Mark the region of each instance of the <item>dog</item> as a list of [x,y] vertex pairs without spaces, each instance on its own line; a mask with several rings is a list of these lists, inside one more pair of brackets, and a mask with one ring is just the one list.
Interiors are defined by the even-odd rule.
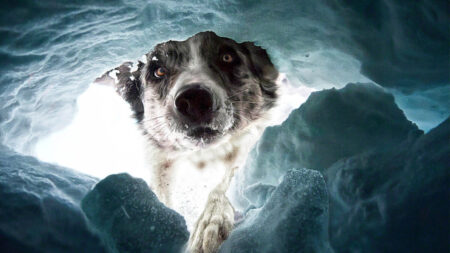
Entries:
[[[266,51],[252,42],[239,43],[231,39],[218,36],[213,31],[198,33],[184,41],[168,41],[157,45],[138,62],[126,62],[97,78],[95,83],[112,84],[120,96],[129,103],[137,122],[149,147],[149,160],[152,173],[150,186],[161,201],[170,207],[176,206],[172,198],[173,192],[180,191],[187,197],[191,190],[179,190],[178,185],[195,177],[197,172],[187,172],[183,167],[183,163],[190,162],[199,171],[207,171],[207,167],[211,167],[209,175],[198,181],[203,182],[211,182],[215,184],[207,196],[205,206],[198,219],[191,234],[187,247],[189,252],[198,253],[216,252],[233,228],[235,217],[234,209],[225,194],[236,169],[242,165],[249,150],[259,137],[267,124],[267,118],[271,109],[275,107],[279,97],[277,79],[279,74]],[[183,174],[183,178],[176,183],[175,174]],[[219,175],[219,181],[210,179],[215,175]]]

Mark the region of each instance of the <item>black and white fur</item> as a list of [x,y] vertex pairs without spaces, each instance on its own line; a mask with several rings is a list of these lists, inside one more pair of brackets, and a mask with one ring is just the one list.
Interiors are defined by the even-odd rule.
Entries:
[[[212,32],[201,32],[183,41],[170,41],[156,45],[154,49],[136,63],[127,62],[116,68],[107,72],[95,81],[99,83],[113,83],[118,93],[130,104],[139,125],[148,141],[149,149],[149,159],[152,171],[151,186],[159,198],[167,205],[176,208],[176,204],[172,200],[173,193],[177,192],[180,179],[176,180],[176,175],[186,172],[182,165],[188,162],[195,165],[199,171],[212,167],[212,174],[220,175],[220,180],[211,180],[215,185],[206,200],[206,206],[199,218],[192,232],[188,247],[189,252],[215,252],[231,231],[234,221],[234,209],[225,195],[235,170],[242,164],[250,147],[254,144],[264,128],[268,112],[276,104],[278,87],[276,81],[278,74],[265,50],[251,42],[238,43],[231,39],[220,37]],[[211,96],[206,103],[212,108],[207,111],[207,119],[201,118],[200,123],[195,120],[190,120],[183,116],[177,102],[181,91],[195,85],[206,91]],[[211,181],[208,176],[201,181]],[[183,176],[185,180],[192,174],[188,174]],[[164,76],[157,75],[163,70]]]

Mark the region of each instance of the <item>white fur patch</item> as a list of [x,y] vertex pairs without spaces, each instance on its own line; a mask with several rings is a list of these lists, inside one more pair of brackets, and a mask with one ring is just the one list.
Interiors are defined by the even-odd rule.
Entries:
[[108,76],[114,79],[115,83],[118,83],[118,79],[117,74],[118,74],[121,72],[117,70],[114,70],[110,72],[109,71]]

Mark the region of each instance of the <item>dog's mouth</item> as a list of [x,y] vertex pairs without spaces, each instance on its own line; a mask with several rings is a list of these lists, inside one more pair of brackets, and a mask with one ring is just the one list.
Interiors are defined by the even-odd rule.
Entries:
[[198,127],[193,127],[189,129],[188,128],[187,135],[188,137],[195,141],[200,145],[205,144],[209,144],[215,141],[220,134],[220,131],[212,129],[212,128],[204,126],[196,126]]

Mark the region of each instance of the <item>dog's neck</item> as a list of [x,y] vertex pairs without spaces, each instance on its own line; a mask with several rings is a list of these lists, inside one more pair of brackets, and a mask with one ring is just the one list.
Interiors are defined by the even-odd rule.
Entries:
[[[244,163],[248,153],[260,136],[265,127],[264,120],[253,122],[255,123],[228,137],[216,145],[201,149],[182,152],[167,152],[163,149],[155,147],[150,141],[148,151],[148,160],[151,165],[152,171],[152,177],[151,181],[152,189],[157,191],[161,187],[156,185],[154,178],[167,179],[164,186],[170,195],[167,199],[164,194],[156,192],[161,201],[184,216],[189,229],[191,229],[204,207],[209,193],[224,181],[231,181],[231,178],[226,178],[229,173],[230,169],[237,167],[239,169]],[[156,169],[166,166],[171,168],[161,172]]]

